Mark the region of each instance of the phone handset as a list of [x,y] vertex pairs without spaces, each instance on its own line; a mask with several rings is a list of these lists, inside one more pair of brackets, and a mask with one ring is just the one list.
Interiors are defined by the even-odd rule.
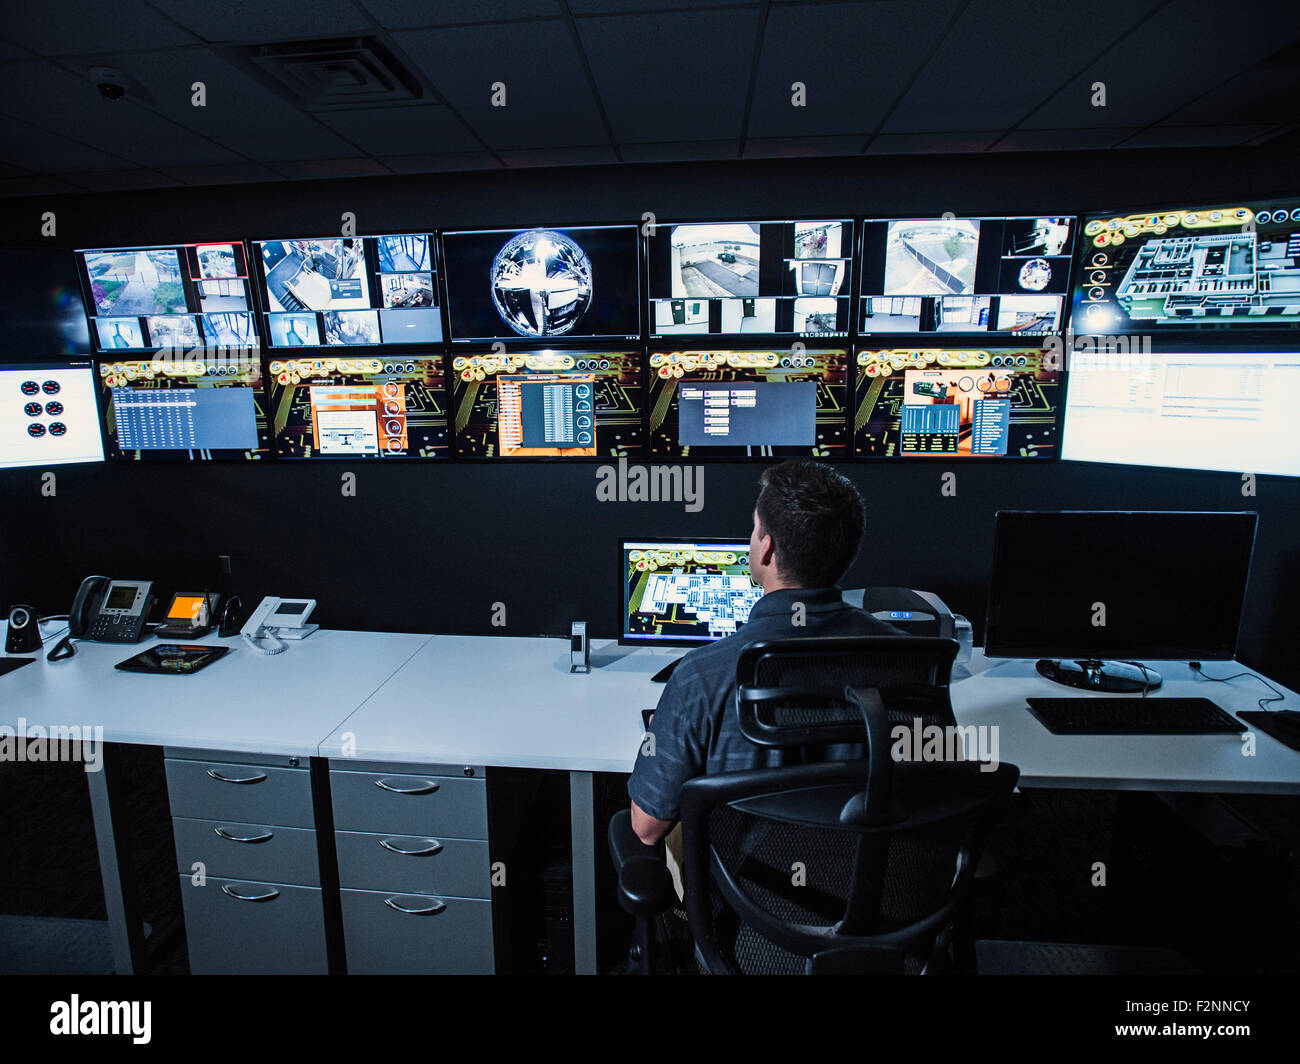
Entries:
[[88,628],[90,616],[97,612],[112,581],[107,576],[93,575],[85,578],[80,585],[76,594],[68,616],[68,633],[56,643],[47,655],[47,661],[60,661],[71,657],[77,652],[72,639],[85,635]]
[[[253,612],[241,630],[241,634],[245,643],[251,648],[259,653],[269,655],[282,653],[286,648],[286,644],[276,637],[275,629],[267,629],[266,620],[280,607],[280,599],[273,596],[266,596]],[[272,645],[266,646],[267,640]]]

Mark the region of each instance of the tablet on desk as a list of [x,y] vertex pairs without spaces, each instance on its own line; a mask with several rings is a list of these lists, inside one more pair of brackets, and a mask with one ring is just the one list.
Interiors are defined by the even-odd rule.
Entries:
[[186,675],[199,671],[229,652],[230,647],[195,644],[183,644],[163,643],[150,648],[116,665],[118,670],[150,674]]

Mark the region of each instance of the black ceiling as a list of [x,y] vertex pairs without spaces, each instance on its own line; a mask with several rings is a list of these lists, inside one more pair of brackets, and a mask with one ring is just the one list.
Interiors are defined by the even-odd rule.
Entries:
[[[32,0],[6,9],[0,34],[0,196],[514,167],[761,157],[1254,145],[1286,133],[1300,121],[1300,6],[1293,0],[1086,0],[863,0],[859,2],[753,2],[703,4],[680,0]],[[247,57],[255,45],[363,37],[408,74],[418,98],[321,109],[306,104]],[[110,102],[95,86],[106,79],[125,86],[124,98]],[[806,85],[806,107],[791,106],[793,82]],[[493,82],[505,83],[506,107],[492,106]],[[202,81],[207,106],[192,106],[192,85]],[[1105,106],[1093,106],[1096,82],[1105,84]]]

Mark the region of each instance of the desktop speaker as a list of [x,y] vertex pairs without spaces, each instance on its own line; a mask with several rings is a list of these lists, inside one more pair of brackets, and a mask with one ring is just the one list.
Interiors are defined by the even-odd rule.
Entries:
[[36,652],[42,648],[43,642],[39,629],[37,613],[31,606],[15,605],[8,614],[8,626],[5,644],[5,652],[9,654],[20,654]]

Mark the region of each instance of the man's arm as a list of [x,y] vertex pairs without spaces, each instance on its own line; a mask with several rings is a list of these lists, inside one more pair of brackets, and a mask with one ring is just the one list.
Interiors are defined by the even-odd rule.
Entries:
[[657,844],[671,829],[675,822],[656,818],[646,813],[633,801],[631,805],[631,824],[634,831],[643,844],[650,846]]

